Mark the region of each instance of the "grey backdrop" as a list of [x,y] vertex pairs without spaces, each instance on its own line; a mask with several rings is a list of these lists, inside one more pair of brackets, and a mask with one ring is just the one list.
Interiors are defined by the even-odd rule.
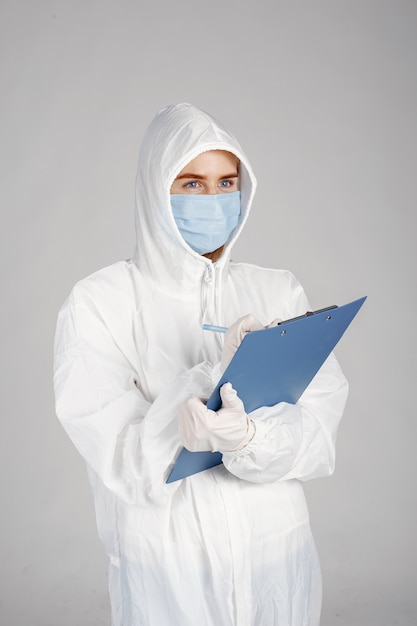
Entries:
[[343,302],[368,294],[368,301],[336,352],[352,387],[340,433],[335,476],[306,484],[313,526],[322,561],[325,589],[322,626],[407,626],[417,624],[416,561],[416,289],[416,105],[417,2],[410,0],[263,0],[157,1],[109,0],[2,0],[0,5],[1,97],[2,374],[0,564],[0,623],[9,626],[89,626],[109,624],[105,560],[96,533],[84,466],[54,416],[51,370],[56,312],[76,280],[133,252],[133,214],[134,182],[138,149],[145,128],[159,106],[187,100],[219,117],[238,137],[252,161],[260,182],[251,219],[233,257],[293,271],[303,284],[314,307]]

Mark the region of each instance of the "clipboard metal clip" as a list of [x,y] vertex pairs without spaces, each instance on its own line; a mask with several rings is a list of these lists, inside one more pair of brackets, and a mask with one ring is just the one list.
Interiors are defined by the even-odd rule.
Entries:
[[[338,308],[337,305],[333,305],[314,311],[308,311],[303,315],[302,315],[292,318],[278,322],[277,325],[281,326],[282,325],[301,319],[315,315],[321,313],[337,308]],[[331,316],[329,316],[325,319],[331,319]]]

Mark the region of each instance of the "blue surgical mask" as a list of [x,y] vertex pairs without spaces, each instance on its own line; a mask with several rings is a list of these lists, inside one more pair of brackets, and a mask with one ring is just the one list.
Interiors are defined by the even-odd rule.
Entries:
[[214,251],[226,243],[230,235],[238,223],[240,212],[240,191],[228,193],[208,195],[204,194],[171,194],[171,206],[176,224],[184,240],[194,251],[202,255]]

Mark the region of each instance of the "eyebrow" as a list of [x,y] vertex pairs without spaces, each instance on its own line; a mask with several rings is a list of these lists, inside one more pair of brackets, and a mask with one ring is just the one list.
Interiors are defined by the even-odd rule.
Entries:
[[[190,178],[199,180],[203,180],[207,178],[207,176],[191,173],[187,173],[187,172],[177,176],[175,180],[186,179]],[[238,172],[234,172],[234,173],[223,176],[222,176],[220,180],[222,180],[230,178],[237,178],[238,176]]]

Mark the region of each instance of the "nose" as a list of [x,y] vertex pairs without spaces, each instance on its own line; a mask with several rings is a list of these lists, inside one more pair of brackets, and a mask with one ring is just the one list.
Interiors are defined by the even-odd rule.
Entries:
[[221,190],[215,181],[211,183],[207,183],[206,190],[207,195],[215,195],[221,193]]

